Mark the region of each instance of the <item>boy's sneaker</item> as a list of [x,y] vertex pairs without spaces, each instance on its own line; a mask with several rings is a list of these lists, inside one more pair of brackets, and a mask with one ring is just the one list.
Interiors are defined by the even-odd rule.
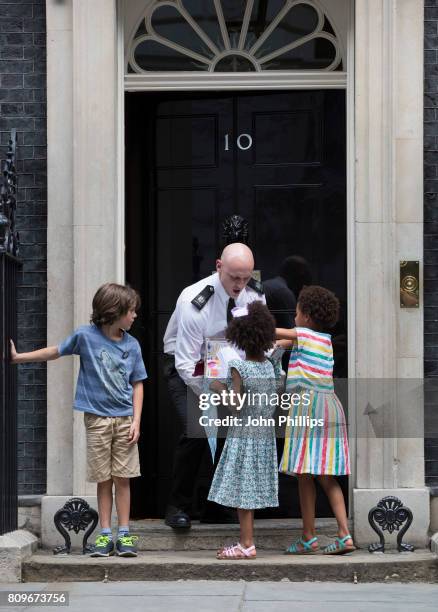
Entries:
[[116,553],[118,556],[129,557],[137,557],[137,548],[135,542],[137,542],[138,538],[137,536],[127,534],[118,538],[116,542]]
[[96,539],[96,541],[94,545],[93,550],[90,555],[92,557],[108,557],[114,555],[114,543],[112,539],[106,535],[99,535]]

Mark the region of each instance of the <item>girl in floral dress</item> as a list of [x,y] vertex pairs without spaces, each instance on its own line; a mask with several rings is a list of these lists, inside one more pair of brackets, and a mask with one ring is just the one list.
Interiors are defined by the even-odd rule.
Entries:
[[246,394],[246,401],[241,410],[232,410],[240,423],[229,427],[223,450],[209,492],[208,499],[222,505],[237,508],[240,525],[240,541],[232,546],[225,546],[217,552],[217,558],[226,560],[239,559],[253,559],[257,556],[254,541],[254,509],[278,506],[278,469],[274,420],[275,404],[274,399],[281,373],[279,362],[267,359],[264,352],[272,348],[275,336],[275,321],[265,305],[257,301],[238,311],[245,311],[231,320],[226,332],[226,339],[245,352],[246,360],[230,360],[226,385],[215,380],[210,386],[211,390],[221,393],[224,389],[232,390],[237,394]]

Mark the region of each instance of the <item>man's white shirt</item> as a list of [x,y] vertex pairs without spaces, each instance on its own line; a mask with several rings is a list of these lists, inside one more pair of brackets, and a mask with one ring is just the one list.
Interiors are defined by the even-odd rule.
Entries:
[[[175,309],[169,321],[163,340],[165,353],[175,355],[175,366],[182,379],[199,395],[200,389],[200,377],[193,377],[194,370],[197,362],[204,357],[205,338],[223,337],[227,324],[227,309],[230,296],[226,293],[217,272],[199,281],[183,290],[178,298]],[[235,300],[235,304],[240,307],[257,300],[266,303],[265,296],[246,286]],[[201,310],[200,310],[191,302],[208,284],[214,287],[214,293]]]

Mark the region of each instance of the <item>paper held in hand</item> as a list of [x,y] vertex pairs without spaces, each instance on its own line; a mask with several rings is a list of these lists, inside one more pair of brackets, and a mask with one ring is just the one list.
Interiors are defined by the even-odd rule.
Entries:
[[[210,379],[226,379],[228,370],[228,365],[231,360],[238,359],[242,360],[245,359],[245,352],[232,345],[224,338],[207,338],[205,342],[205,360],[204,377]],[[265,354],[275,360],[282,358],[284,351],[281,347],[274,347],[272,350]]]
[[205,342],[205,362],[204,377],[211,379],[227,379],[228,363],[234,359],[244,359],[245,355],[244,352],[231,345],[225,338],[217,338],[211,339],[207,338]]

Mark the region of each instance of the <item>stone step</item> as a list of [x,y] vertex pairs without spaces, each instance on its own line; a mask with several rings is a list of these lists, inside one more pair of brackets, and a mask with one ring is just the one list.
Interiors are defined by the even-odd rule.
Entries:
[[424,549],[410,553],[370,553],[360,549],[349,555],[327,557],[320,554],[296,557],[260,550],[256,560],[221,561],[216,559],[213,551],[141,552],[137,558],[93,558],[76,554],[57,558],[52,553],[40,550],[22,565],[23,582],[65,582],[82,581],[87,582],[205,580],[288,581],[385,582],[438,582],[438,561],[436,555]]
[[[177,532],[165,525],[163,521],[159,519],[131,521],[131,532],[139,537],[138,549],[144,551],[178,551],[215,550],[227,543],[231,543],[239,540],[239,524],[211,525],[193,521],[191,529],[185,532]],[[261,519],[255,521],[255,535],[258,549],[282,551],[286,546],[301,535],[302,522],[298,519]],[[336,523],[334,519],[317,519],[317,530],[321,546],[327,545],[336,534]]]

